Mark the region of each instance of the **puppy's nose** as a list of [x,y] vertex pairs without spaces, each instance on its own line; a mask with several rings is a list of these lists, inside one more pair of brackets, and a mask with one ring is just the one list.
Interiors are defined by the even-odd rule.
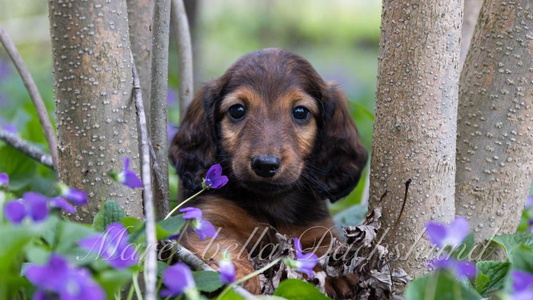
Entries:
[[277,156],[267,155],[262,155],[260,156],[253,157],[251,162],[251,166],[253,170],[258,176],[265,177],[273,177],[276,173],[280,171],[280,160]]

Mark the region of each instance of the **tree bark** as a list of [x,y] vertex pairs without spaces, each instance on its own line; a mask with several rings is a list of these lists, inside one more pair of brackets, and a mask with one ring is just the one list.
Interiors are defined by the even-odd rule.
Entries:
[[101,202],[105,200],[116,200],[128,215],[139,217],[143,215],[140,190],[133,190],[119,183],[112,181],[107,174],[110,169],[122,170],[124,157],[131,157],[131,167],[138,175],[139,165],[139,148],[135,115],[135,107],[131,100],[132,83],[126,2],[98,0],[92,1],[81,1],[49,0],[49,9],[53,60],[57,123],[59,142],[59,178],[70,186],[85,190],[89,196],[89,204],[78,210],[76,220],[86,223],[91,223]]
[[168,147],[167,124],[167,102],[168,76],[168,55],[169,43],[170,15],[171,5],[170,0],[157,0],[154,5],[153,24],[152,53],[152,67],[150,117],[150,129],[152,141],[156,156],[161,172],[158,176],[153,176],[154,182],[154,197],[157,219],[163,219],[169,210],[168,173]]
[[[152,23],[154,0],[127,0],[128,12],[129,33],[132,52],[138,70],[140,83],[141,84],[145,111],[150,112],[150,102],[151,78],[151,59],[152,37],[151,29]],[[149,117],[148,119],[148,125],[150,122]]]
[[515,231],[532,181],[533,155],[533,57],[533,3],[529,0],[506,2],[495,0],[485,0],[479,18],[470,49],[461,76],[459,97],[457,153],[456,200],[457,214],[467,216],[475,232],[477,242],[491,237],[496,233],[511,233]]
[[[392,241],[390,246],[396,257],[395,266],[402,267],[411,276],[418,276],[426,270],[428,256],[432,255],[429,243],[424,236],[425,224],[428,220],[451,220],[455,214],[454,198],[456,119],[459,71],[459,56],[461,28],[462,0],[440,1],[412,0],[408,1],[387,1],[383,2],[377,91],[376,116],[374,127],[373,155],[371,165],[370,205],[374,206],[378,204],[380,196],[388,189],[389,193],[383,202],[383,235],[388,235],[384,241]],[[412,182],[404,212],[396,230],[391,234],[391,229],[399,216],[404,193],[404,182],[410,178]]]
[[463,65],[470,46],[475,27],[483,1],[484,0],[464,0],[464,14],[462,28],[461,48],[460,61],[460,69]]

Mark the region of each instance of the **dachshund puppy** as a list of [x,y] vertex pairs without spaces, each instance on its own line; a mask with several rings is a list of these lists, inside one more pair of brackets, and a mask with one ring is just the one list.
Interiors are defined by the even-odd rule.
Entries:
[[[362,145],[355,126],[349,114],[346,97],[336,86],[325,83],[308,61],[297,55],[281,49],[265,49],[245,55],[232,65],[223,76],[204,85],[197,93],[170,147],[170,157],[183,183],[185,196],[189,196],[201,189],[201,179],[212,164],[220,163],[230,182],[221,189],[207,191],[189,205],[201,208],[204,218],[221,230],[215,240],[200,240],[195,234],[186,233],[183,239],[184,245],[207,260],[217,261],[222,248],[229,251],[236,265],[237,278],[254,271],[250,257],[254,255],[265,255],[256,244],[265,245],[274,242],[272,231],[292,237],[300,237],[304,249],[314,247],[318,256],[324,253],[335,234],[332,230],[334,225],[327,208],[327,200],[333,202],[349,194],[356,185],[367,160],[367,153]],[[349,293],[350,288],[347,281],[329,280],[326,293],[333,296]],[[254,293],[261,293],[258,277],[245,283],[244,287]],[[265,228],[270,233],[258,237]]]

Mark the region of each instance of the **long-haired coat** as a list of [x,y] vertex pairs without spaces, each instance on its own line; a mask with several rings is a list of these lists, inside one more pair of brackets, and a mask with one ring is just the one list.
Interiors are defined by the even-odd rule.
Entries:
[[[304,249],[328,244],[331,238],[333,223],[327,208],[327,200],[333,202],[347,195],[356,186],[367,159],[367,153],[362,145],[355,126],[349,114],[346,97],[335,85],[325,83],[306,59],[287,51],[278,49],[265,49],[245,55],[232,65],[223,76],[206,84],[199,90],[189,108],[177,134],[171,143],[170,157],[183,183],[185,197],[201,189],[201,179],[212,164],[220,163],[230,182],[220,190],[210,190],[189,205],[202,208],[204,218],[221,230],[214,241],[200,239],[192,233],[187,233],[183,241],[186,246],[207,260],[212,257],[216,262],[221,249],[229,249],[236,264],[238,278],[254,270],[248,255],[258,255],[255,245],[261,228],[268,228],[293,237],[300,237]],[[347,293],[349,289],[345,281],[328,287],[328,294]],[[243,285],[252,292],[261,293],[257,277]],[[273,241],[270,235],[260,237],[262,245]]]

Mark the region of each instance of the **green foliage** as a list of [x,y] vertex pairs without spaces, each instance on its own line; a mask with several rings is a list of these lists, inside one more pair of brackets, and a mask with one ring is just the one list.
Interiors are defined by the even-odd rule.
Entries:
[[475,300],[483,298],[477,292],[468,286],[462,283],[457,281],[451,273],[447,271],[440,271],[424,276],[420,277],[412,281],[407,287],[405,294],[406,300],[425,300],[429,299],[450,300]]
[[305,300],[309,299],[322,300],[330,299],[322,293],[312,284],[295,279],[287,279],[280,283],[280,284],[274,292],[274,296],[282,297],[286,299],[293,300]]
[[213,292],[221,288],[223,285],[219,280],[219,278],[220,274],[216,272],[210,271],[199,271],[193,273],[194,279],[196,283],[198,290],[202,291],[203,292]]
[[[512,287],[511,271],[520,270],[528,273],[533,274],[533,233],[529,232],[518,232],[514,234],[507,234],[496,236],[492,239],[494,242],[505,250],[508,257],[507,261],[479,261],[476,265],[477,273],[473,282],[468,281],[462,282],[458,281],[450,271],[444,270],[437,270],[425,276],[417,278],[408,284],[405,293],[406,300],[431,299],[479,299],[484,298],[499,299],[513,292]],[[457,249],[452,250],[451,256],[457,258],[462,259],[466,258],[473,246],[473,242],[474,238],[472,234],[465,239],[464,244],[466,244],[465,251],[457,252]]]
[[93,228],[98,231],[103,232],[108,225],[112,223],[119,222],[127,216],[124,211],[119,205],[116,201],[105,201],[103,207],[96,215],[93,221]]
[[492,261],[479,261],[476,266],[478,272],[475,281],[475,286],[477,291],[484,297],[488,297],[492,294],[502,289],[504,285],[504,281],[505,277],[509,270],[510,266],[510,262]]
[[531,247],[533,246],[533,232],[519,232],[514,234],[507,234],[496,236],[492,240],[502,247],[506,252],[509,258],[513,257],[513,252],[518,249],[524,246]]

